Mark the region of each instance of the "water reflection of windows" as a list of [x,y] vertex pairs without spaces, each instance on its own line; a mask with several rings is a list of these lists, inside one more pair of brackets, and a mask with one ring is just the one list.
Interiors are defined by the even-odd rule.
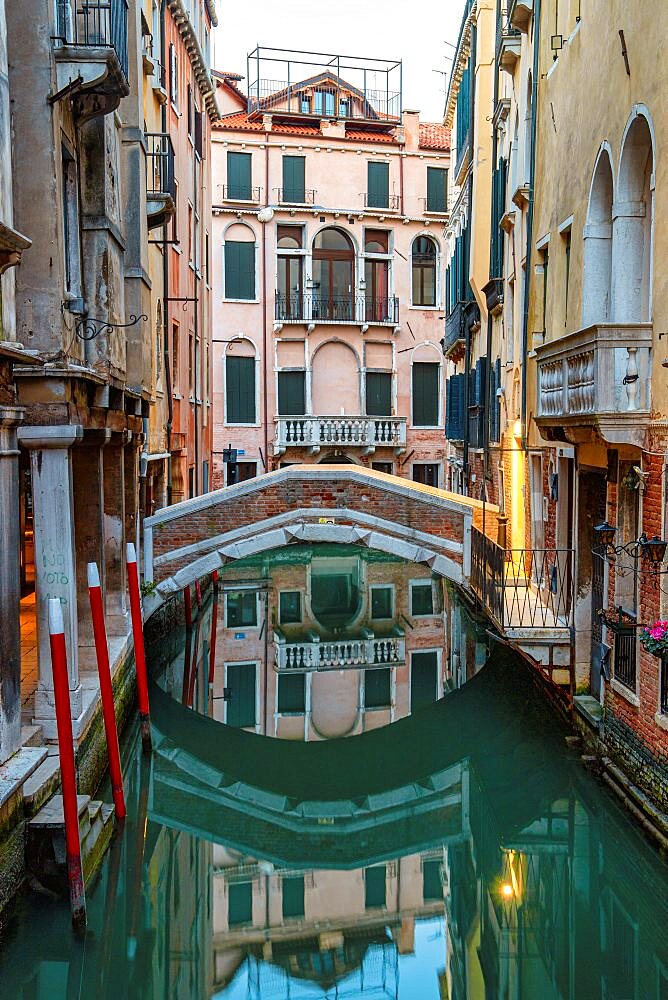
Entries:
[[258,595],[251,591],[227,592],[226,599],[226,624],[228,628],[234,628],[242,626],[255,627],[258,623]]
[[410,612],[413,617],[430,616],[434,615],[432,580],[424,580],[426,581],[412,582],[410,586]]
[[389,619],[393,617],[394,589],[392,586],[382,585],[371,585],[371,619]]
[[277,709],[279,714],[304,714],[306,709],[306,674],[278,674]]
[[365,909],[385,908],[386,904],[386,865],[378,865],[365,869]]
[[252,890],[253,886],[252,882],[241,882],[228,884],[228,923],[230,927],[235,927],[252,924]]
[[279,624],[299,624],[302,620],[302,615],[301,592],[297,591],[284,591],[279,594]]
[[304,891],[305,883],[304,876],[291,876],[282,878],[282,913],[283,919],[297,919],[305,916],[305,908]]
[[364,709],[390,708],[391,704],[391,687],[392,673],[391,668],[375,668],[365,670],[364,679]]
[[443,900],[443,887],[441,875],[441,871],[442,859],[438,858],[436,859],[424,859],[422,863],[423,887],[423,898],[424,902]]

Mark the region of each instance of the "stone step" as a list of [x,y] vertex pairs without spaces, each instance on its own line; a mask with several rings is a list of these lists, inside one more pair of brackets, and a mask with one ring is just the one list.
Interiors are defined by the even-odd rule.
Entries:
[[[67,887],[67,881],[63,802],[62,795],[54,795],[28,823],[27,851],[29,866],[37,882],[57,892],[64,893]],[[79,832],[84,880],[87,884],[98,872],[102,859],[113,835],[115,810],[113,805],[108,805],[87,795],[78,795]]]
[[46,802],[54,795],[60,784],[60,771],[59,756],[50,754],[25,782],[24,787],[24,810],[27,817],[34,817]]
[[[29,826],[31,830],[64,828],[64,820],[63,799],[62,795],[54,795],[30,821]],[[80,830],[83,824],[87,830],[89,824],[88,813],[88,807],[91,797],[87,795],[77,795],[77,801]]]
[[111,804],[106,804],[99,802],[94,802],[95,820],[91,827],[91,833],[87,841],[85,853],[81,854],[83,858],[84,880],[85,884],[89,884],[99,871],[105,853],[110,844],[114,829],[115,807]]
[[21,726],[21,746],[41,746],[43,742],[42,733],[42,729],[40,725],[36,724],[27,724]]

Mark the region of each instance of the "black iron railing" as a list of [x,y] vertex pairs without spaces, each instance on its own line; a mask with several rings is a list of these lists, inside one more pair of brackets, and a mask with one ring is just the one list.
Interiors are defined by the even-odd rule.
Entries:
[[277,292],[275,296],[275,319],[279,321],[308,321],[372,323],[397,325],[399,320],[399,301],[397,296],[370,297],[362,296],[324,296],[318,293],[305,294],[295,293],[288,295]]
[[385,210],[398,211],[400,204],[400,199],[399,195],[389,194],[384,204],[377,204],[382,200],[371,197],[367,192],[364,196],[364,206],[370,209],[380,211]]
[[277,199],[279,204],[306,205],[314,205],[317,193],[315,189],[278,188],[277,191]]
[[168,194],[176,201],[176,189],[174,165],[174,148],[170,136],[165,133],[146,133],[147,151],[147,195]]
[[231,185],[222,185],[222,196],[224,201],[240,201],[257,203],[261,200],[262,187],[255,187],[237,184]]
[[126,79],[128,75],[128,0],[57,0],[57,37],[65,44],[95,47],[109,47],[114,49]]
[[571,626],[573,606],[573,552],[569,549],[504,549],[473,527],[471,561],[471,586],[478,597],[499,625],[504,628],[558,628]]

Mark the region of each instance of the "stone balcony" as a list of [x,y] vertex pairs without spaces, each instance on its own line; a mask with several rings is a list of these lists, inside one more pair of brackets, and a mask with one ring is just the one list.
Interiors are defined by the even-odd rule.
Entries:
[[307,641],[293,642],[287,640],[280,632],[275,632],[274,637],[277,672],[303,672],[397,666],[405,662],[405,639],[401,636],[374,637],[372,633],[356,638],[347,638],[331,641],[323,640],[314,635],[309,637]]
[[276,418],[276,434],[274,444],[274,455],[282,455],[289,449],[307,449],[315,455],[323,448],[335,447],[349,449],[359,449],[364,454],[371,454],[378,448],[392,448],[397,455],[406,450],[407,417],[373,417],[358,415],[345,416],[280,416]]
[[548,437],[576,442],[587,439],[594,430],[610,445],[630,445],[641,447],[650,412],[650,391],[652,328],[651,323],[623,324],[605,323],[583,329],[536,348],[538,394],[536,424]]

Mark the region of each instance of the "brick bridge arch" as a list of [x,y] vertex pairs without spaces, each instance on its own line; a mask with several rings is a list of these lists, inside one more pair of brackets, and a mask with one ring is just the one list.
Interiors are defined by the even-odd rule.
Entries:
[[[144,579],[157,585],[144,610],[151,614],[167,597],[230,561],[299,541],[360,544],[429,565],[435,572],[467,588],[471,562],[471,527],[482,527],[483,507],[482,502],[357,466],[292,466],[164,508],[144,521]],[[490,525],[496,521],[497,507],[487,505],[486,516]]]

